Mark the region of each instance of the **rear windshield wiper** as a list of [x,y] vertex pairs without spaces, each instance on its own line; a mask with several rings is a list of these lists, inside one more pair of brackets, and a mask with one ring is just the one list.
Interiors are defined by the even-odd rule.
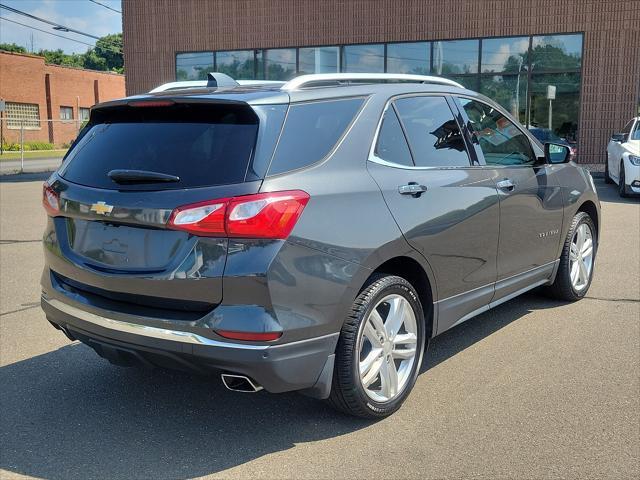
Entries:
[[180,182],[180,177],[173,175],[158,172],[142,170],[119,169],[115,169],[108,172],[108,177],[115,182],[119,184],[130,184],[151,183]]

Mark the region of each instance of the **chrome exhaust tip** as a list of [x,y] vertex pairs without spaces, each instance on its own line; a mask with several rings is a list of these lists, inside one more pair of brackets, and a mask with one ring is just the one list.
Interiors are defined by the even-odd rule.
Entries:
[[223,383],[227,389],[237,392],[254,393],[259,391],[263,389],[263,387],[256,383],[248,377],[242,375],[228,374],[221,374],[221,378]]

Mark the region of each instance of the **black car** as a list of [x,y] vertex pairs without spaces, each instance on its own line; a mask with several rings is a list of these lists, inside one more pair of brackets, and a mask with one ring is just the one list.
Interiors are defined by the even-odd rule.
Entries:
[[49,217],[44,235],[45,267],[42,279],[42,306],[49,321],[70,338],[82,341],[116,365],[142,364],[221,372],[226,386],[232,390],[281,392],[297,390],[331,402],[337,408],[359,416],[383,417],[398,409],[414,385],[429,339],[491,308],[539,285],[565,301],[583,298],[592,280],[599,236],[600,206],[589,171],[569,162],[569,150],[563,145],[541,144],[496,103],[449,80],[435,77],[380,74],[334,74],[301,76],[285,84],[242,85],[223,75],[211,73],[209,83],[167,85],[152,93],[97,105],[59,170],[45,183],[42,200]]

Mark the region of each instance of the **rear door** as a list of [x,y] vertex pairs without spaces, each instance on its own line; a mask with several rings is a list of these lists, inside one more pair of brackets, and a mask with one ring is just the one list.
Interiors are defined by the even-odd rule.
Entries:
[[497,194],[494,181],[487,171],[472,163],[458,121],[453,113],[448,99],[443,95],[403,96],[390,102],[385,110],[368,164],[368,169],[380,187],[386,202],[401,230],[410,244],[426,257],[436,277],[438,320],[437,332],[442,332],[472,312],[485,308],[493,296],[493,284],[496,278],[496,258],[499,215]]
[[[259,120],[253,108],[243,103],[200,104],[140,101],[134,105],[117,105],[93,111],[89,122],[50,185],[60,196],[60,214],[54,218],[46,235],[47,259],[54,286],[82,295],[94,295],[111,301],[181,310],[206,309],[220,302],[222,295],[222,278],[227,252],[227,239],[195,235],[165,228],[172,211],[178,207],[204,201],[259,192],[261,179],[255,168],[261,146],[259,142],[259,127],[269,130]],[[280,129],[286,108],[282,105],[274,115],[271,107],[265,107]],[[126,176],[132,171],[151,173],[161,178],[154,179]],[[124,169],[125,175],[116,176],[112,172]],[[273,141],[267,149],[272,152]]]
[[562,193],[554,171],[565,166],[548,165],[537,158],[530,139],[514,122],[493,106],[475,99],[459,97],[459,103],[468,123],[472,137],[486,166],[482,167],[494,179],[500,199],[500,235],[498,251],[498,283],[496,287],[496,299],[513,293],[537,281],[541,281],[549,277],[553,269],[552,262],[557,259],[561,237],[563,214]]

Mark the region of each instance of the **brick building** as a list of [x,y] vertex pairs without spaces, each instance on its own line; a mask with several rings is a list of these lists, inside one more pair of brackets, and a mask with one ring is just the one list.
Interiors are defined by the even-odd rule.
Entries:
[[[632,0],[330,0],[123,0],[124,55],[127,68],[127,94],[141,93],[169,80],[202,78],[211,69],[228,73],[237,78],[286,79],[300,73],[351,71],[427,73],[450,77],[499,101],[529,127],[550,128],[555,134],[578,143],[578,161],[601,169],[608,137],[638,112],[640,89],[640,0]],[[549,86],[555,87],[555,99],[548,99]]]
[[7,142],[20,142],[20,122],[25,124],[24,137],[25,142],[32,141],[50,142],[59,145],[70,142],[76,136],[79,126],[88,117],[90,107],[99,102],[125,96],[125,80],[123,75],[107,72],[103,72],[46,64],[43,57],[32,55],[4,52],[0,52],[0,98],[6,102],[6,109],[3,113],[3,139]]

